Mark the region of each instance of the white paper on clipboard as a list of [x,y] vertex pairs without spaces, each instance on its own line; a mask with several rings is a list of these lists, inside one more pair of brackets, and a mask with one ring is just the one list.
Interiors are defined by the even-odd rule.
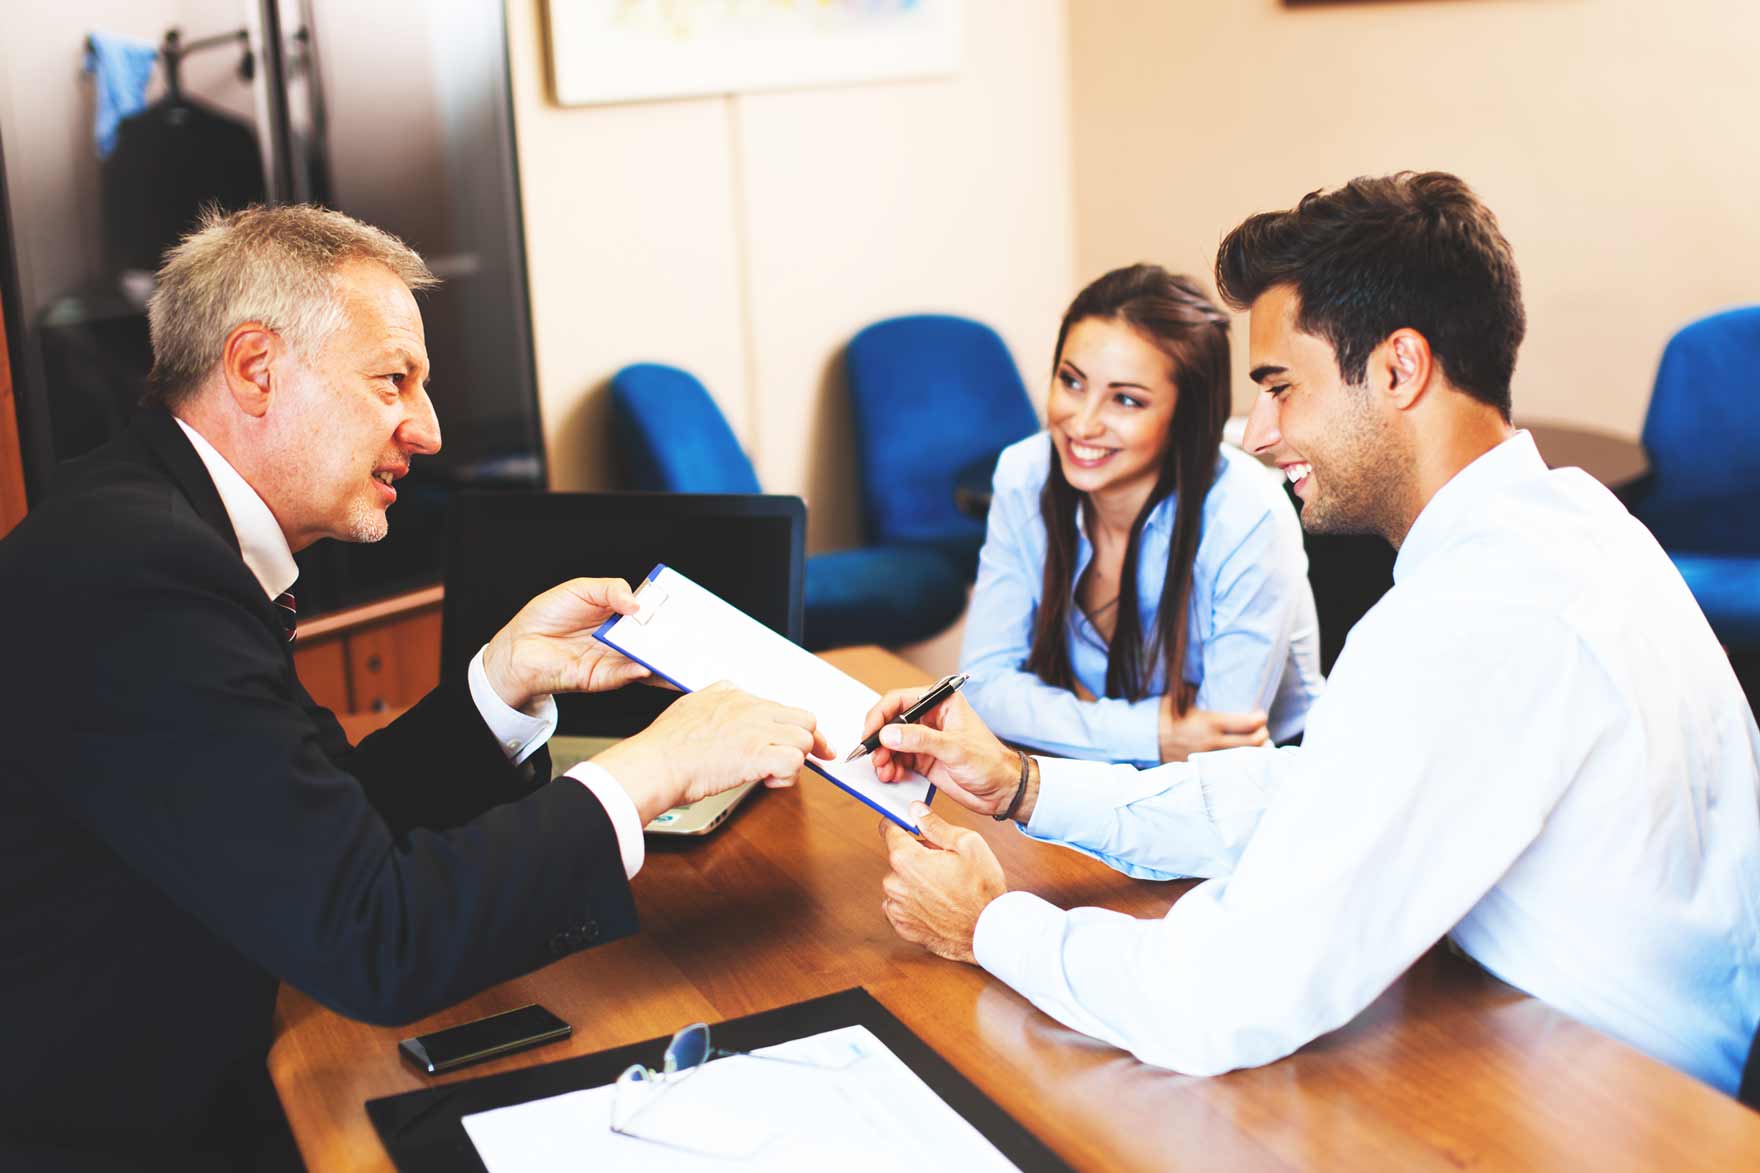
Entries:
[[692,692],[724,680],[755,696],[812,712],[836,760],[827,763],[808,758],[807,766],[915,834],[919,830],[908,808],[913,801],[932,802],[934,787],[917,773],[899,783],[883,783],[875,776],[871,754],[849,763],[840,759],[862,739],[864,717],[880,697],[877,692],[758,622],[680,573],[662,564],[638,588],[639,614],[614,617],[595,632],[598,639],[681,688]]

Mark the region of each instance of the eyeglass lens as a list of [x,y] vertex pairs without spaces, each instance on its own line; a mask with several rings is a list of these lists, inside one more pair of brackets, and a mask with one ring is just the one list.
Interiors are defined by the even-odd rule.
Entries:
[[682,1029],[675,1034],[665,1053],[664,1068],[667,1073],[689,1070],[703,1063],[709,1055],[709,1029],[706,1024],[698,1023]]

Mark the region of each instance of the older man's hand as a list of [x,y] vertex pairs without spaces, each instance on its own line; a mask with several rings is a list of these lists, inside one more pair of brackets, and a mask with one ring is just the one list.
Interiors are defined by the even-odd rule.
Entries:
[[723,681],[675,700],[647,729],[605,750],[593,760],[609,772],[633,799],[644,824],[667,809],[706,798],[747,782],[761,780],[769,787],[791,786],[809,754],[824,760],[833,757],[810,712],[755,698]]
[[490,642],[482,657],[486,677],[498,696],[513,709],[526,709],[532,702],[555,692],[607,692],[649,676],[648,670],[595,639],[593,631],[614,614],[632,614],[639,608],[632,590],[624,580],[576,578],[544,592],[528,602]]
[[924,840],[918,841],[893,822],[882,819],[881,831],[887,842],[890,871],[882,882],[882,909],[898,935],[950,960],[975,963],[973,943],[977,921],[985,906],[1008,890],[1003,871],[988,843],[977,832],[949,823],[922,804],[911,804]]

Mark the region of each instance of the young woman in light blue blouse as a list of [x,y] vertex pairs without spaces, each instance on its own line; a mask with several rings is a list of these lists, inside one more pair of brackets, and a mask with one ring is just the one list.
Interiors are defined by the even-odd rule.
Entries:
[[1274,475],[1220,438],[1230,406],[1228,320],[1190,279],[1142,264],[1107,273],[1081,292],[1066,312],[1059,333],[1045,431],[1013,445],[1001,454],[962,655],[970,703],[1001,738],[1059,755],[1153,765],[1214,749],[1297,739],[1322,685],[1316,616],[1298,518]]

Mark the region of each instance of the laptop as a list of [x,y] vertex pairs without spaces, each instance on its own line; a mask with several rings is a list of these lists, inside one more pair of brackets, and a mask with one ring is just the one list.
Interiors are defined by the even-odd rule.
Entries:
[[[798,497],[773,495],[499,492],[458,493],[450,506],[442,625],[442,673],[465,673],[471,658],[531,597],[572,577],[619,577],[636,587],[658,562],[670,565],[797,644],[803,627],[805,505]],[[609,693],[557,695],[559,727],[549,743],[553,772],[559,774],[648,726],[678,694],[640,682]],[[751,784],[659,814],[645,829],[659,835],[703,835],[720,825],[757,784]]]

